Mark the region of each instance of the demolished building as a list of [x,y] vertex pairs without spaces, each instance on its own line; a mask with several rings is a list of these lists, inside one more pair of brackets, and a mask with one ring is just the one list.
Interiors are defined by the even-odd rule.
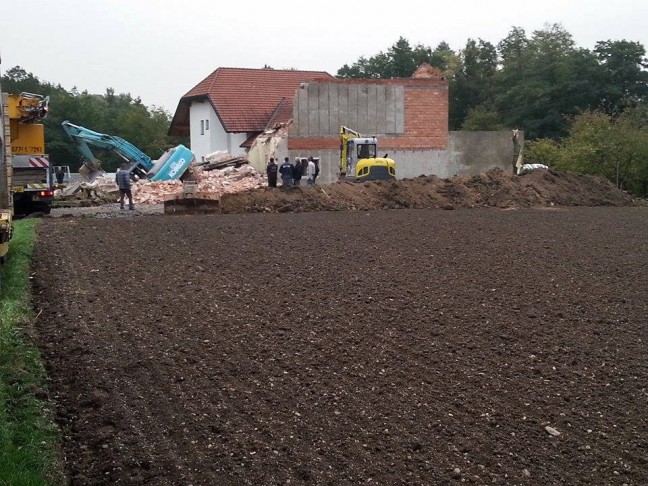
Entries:
[[[191,149],[200,157],[210,152],[225,150],[232,154],[245,153],[251,164],[262,173],[269,157],[279,159],[311,156],[319,157],[321,170],[318,183],[327,184],[338,180],[340,157],[340,126],[347,126],[359,132],[378,136],[381,155],[386,153],[397,162],[397,178],[409,178],[421,175],[436,175],[443,178],[455,175],[474,174],[498,167],[509,171],[513,157],[513,146],[510,132],[451,132],[448,128],[449,101],[448,82],[442,72],[428,65],[421,65],[411,78],[373,79],[338,79],[324,72],[219,68],[182,98],[172,121],[170,135],[191,134]],[[205,135],[214,125],[217,118],[227,136]],[[524,143],[521,131],[517,140]]]

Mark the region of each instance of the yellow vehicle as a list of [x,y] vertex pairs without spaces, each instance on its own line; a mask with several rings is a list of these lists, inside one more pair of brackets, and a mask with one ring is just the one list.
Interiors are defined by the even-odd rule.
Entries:
[[392,180],[396,178],[396,168],[395,161],[385,156],[381,158],[376,156],[378,148],[377,137],[363,135],[343,125],[340,130],[341,149],[340,170],[340,179],[350,181],[360,182],[372,180]]
[[12,161],[11,159],[10,130],[7,105],[4,96],[0,96],[0,264],[4,263],[9,247],[9,241],[12,235],[13,201],[11,191]]
[[53,179],[50,166],[49,157],[45,152],[45,142],[44,125],[40,122],[47,116],[49,97],[30,93],[19,94],[2,94],[7,104],[7,111],[5,115],[5,125],[9,123],[10,131],[10,142],[12,173],[13,210],[15,215],[25,215],[36,212],[49,213],[51,209],[51,203],[53,199]]

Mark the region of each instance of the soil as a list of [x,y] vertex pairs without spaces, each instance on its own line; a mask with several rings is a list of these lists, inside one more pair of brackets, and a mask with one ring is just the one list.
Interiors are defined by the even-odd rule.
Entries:
[[40,225],[33,269],[33,290],[38,319],[35,332],[51,382],[49,389],[65,439],[63,452],[72,485],[126,484],[185,485],[364,484],[396,485],[477,484],[648,484],[648,443],[646,326],[648,275],[648,209],[640,207],[620,208],[582,208],[360,211],[121,218],[49,218]]
[[473,176],[457,176],[450,179],[441,179],[435,176],[421,176],[417,178],[394,181],[376,181],[361,183],[342,182],[327,186],[283,188],[275,189],[265,188],[239,193],[224,195],[221,200],[222,212],[227,213],[256,212],[285,212],[390,209],[415,208],[448,209],[488,207],[509,208],[567,206],[626,206],[636,204],[631,196],[619,190],[606,179],[578,174],[563,173],[550,170],[536,170],[520,176],[513,176],[500,169],[495,169],[488,172]]
[[[520,176],[512,176],[499,168],[474,176],[458,176],[448,179],[441,179],[435,176],[421,176],[417,178],[394,181],[377,181],[361,183],[340,182],[332,185],[309,187],[305,185],[287,188],[264,188],[223,195],[221,199],[220,213],[335,211],[417,208],[448,209],[489,207],[512,208],[569,206],[628,206],[642,204],[623,191],[619,190],[607,180],[602,178],[544,170],[533,171]],[[78,201],[77,207],[70,207],[69,202],[60,202],[67,207],[57,207],[52,210],[52,216],[73,216],[126,217],[164,213],[163,204],[136,204],[136,212],[121,211],[116,203],[106,203],[97,198]]]

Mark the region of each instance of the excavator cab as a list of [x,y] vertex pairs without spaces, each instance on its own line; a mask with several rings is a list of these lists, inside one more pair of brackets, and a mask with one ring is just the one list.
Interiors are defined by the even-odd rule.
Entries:
[[388,180],[395,179],[395,164],[392,159],[384,158],[377,158],[377,140],[373,137],[357,138],[348,141],[347,152],[347,166],[346,179],[359,182],[371,180]]
[[377,157],[378,145],[376,136],[364,136],[346,127],[342,127],[340,132],[341,140],[341,155],[340,176],[342,180],[360,182],[372,180],[390,180],[395,179],[395,161],[386,157],[381,158]]

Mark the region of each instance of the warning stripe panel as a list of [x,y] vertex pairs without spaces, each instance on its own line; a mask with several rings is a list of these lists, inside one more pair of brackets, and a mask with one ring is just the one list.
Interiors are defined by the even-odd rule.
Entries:
[[49,166],[49,161],[47,158],[41,157],[31,157],[30,156],[29,161],[30,166],[38,168],[48,168]]
[[38,183],[40,184],[28,184],[25,186],[29,189],[46,189],[48,188],[47,184],[43,183]]

